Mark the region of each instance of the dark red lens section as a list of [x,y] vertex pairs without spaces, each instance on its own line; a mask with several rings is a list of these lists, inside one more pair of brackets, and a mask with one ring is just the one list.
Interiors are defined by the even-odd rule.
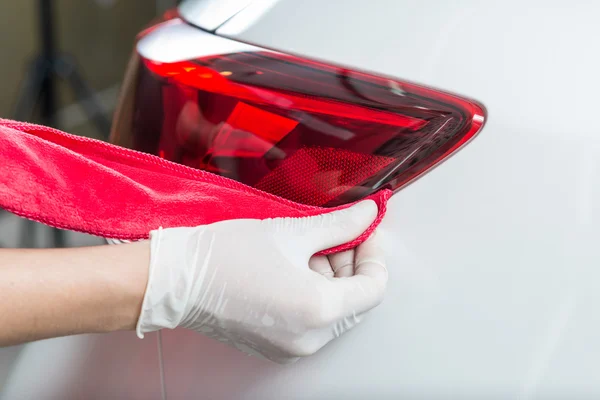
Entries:
[[382,188],[398,189],[446,158],[477,133],[483,124],[485,110],[476,102],[413,84],[363,73],[265,50],[220,55],[172,63],[161,63],[143,58],[138,66],[131,109],[128,116],[130,128],[112,136],[117,143],[156,154],[176,162],[210,171],[295,201],[310,205],[333,206],[361,199]]
[[271,172],[266,175],[254,186],[259,189],[304,204],[311,204],[316,205],[327,204],[345,193],[351,194],[359,185],[370,177],[375,175],[394,161],[394,158],[348,151],[334,148],[314,147],[304,147],[295,152]]

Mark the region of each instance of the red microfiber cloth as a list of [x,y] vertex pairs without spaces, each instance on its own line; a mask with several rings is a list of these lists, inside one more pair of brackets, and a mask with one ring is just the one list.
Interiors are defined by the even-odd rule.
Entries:
[[[232,219],[257,219],[313,216],[349,207],[351,204],[333,208],[325,208],[300,204],[256,189],[224,177],[171,162],[155,156],[119,147],[100,141],[67,134],[51,128],[25,123],[0,119],[0,207],[20,216],[55,227],[82,232],[113,239],[136,240],[148,238],[150,231],[162,227],[196,226]],[[353,241],[320,253],[329,254],[353,248],[366,240],[383,218],[391,191],[383,190],[368,197],[376,202],[380,213],[373,224],[359,237]]]

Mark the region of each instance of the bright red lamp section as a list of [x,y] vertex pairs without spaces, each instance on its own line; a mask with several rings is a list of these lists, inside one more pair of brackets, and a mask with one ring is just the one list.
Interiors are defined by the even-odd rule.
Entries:
[[399,80],[375,76],[275,52],[266,50],[219,55],[171,63],[161,63],[142,58],[130,90],[131,105],[119,118],[128,120],[127,129],[120,128],[113,138],[116,143],[155,154],[173,161],[219,174],[300,203],[321,206],[334,206],[358,200],[382,188],[396,190],[430,169],[457,150],[477,133],[483,125],[485,112],[482,106],[471,100]]

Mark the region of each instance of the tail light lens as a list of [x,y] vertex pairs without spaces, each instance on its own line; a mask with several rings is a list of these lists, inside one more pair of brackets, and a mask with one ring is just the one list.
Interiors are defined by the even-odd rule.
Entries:
[[117,144],[152,153],[179,163],[213,172],[300,203],[321,206],[334,206],[358,200],[382,188],[397,190],[434,166],[457,150],[481,129],[484,119],[484,108],[474,101],[410,83],[372,75],[263,49],[252,51],[231,52],[166,63],[142,57],[134,59],[115,122],[112,138]]

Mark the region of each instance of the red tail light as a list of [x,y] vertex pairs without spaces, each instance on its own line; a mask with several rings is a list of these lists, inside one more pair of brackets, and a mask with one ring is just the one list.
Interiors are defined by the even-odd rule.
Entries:
[[211,171],[283,197],[310,205],[333,206],[357,200],[383,188],[396,190],[433,167],[454,152],[477,133],[483,125],[485,110],[476,102],[406,82],[371,75],[275,52],[261,49],[254,51],[231,52],[168,63],[142,58],[136,67],[135,80],[131,86],[130,105],[122,105],[113,135],[113,141],[190,166]]

